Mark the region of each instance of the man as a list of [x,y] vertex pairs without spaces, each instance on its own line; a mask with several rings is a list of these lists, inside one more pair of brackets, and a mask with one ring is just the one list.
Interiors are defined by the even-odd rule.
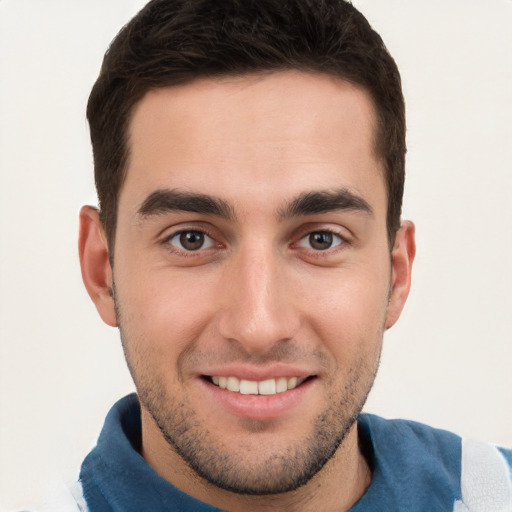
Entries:
[[405,158],[405,115],[398,71],[382,42],[359,12],[343,1],[187,1],[153,0],[120,32],[107,53],[88,105],[100,210],[85,206],[81,211],[80,256],[84,283],[104,322],[118,327],[137,393],[118,402],[108,416],[98,444],[83,463],[80,478],[83,503],[90,511],[181,510],[465,510],[509,510],[512,505],[510,452],[479,443],[462,442],[458,436],[417,424],[360,414],[377,370],[384,331],[396,323],[408,294],[415,249],[413,224],[400,220]]

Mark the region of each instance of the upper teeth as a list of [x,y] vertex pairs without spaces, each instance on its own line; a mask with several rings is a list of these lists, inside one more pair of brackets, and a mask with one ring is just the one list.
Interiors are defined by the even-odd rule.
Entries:
[[275,379],[270,379],[262,381],[254,381],[242,379],[239,379],[235,377],[213,376],[212,378],[212,382],[221,388],[236,392],[243,394],[262,395],[271,395],[292,389],[304,382],[305,378],[291,377],[289,378],[283,377]]

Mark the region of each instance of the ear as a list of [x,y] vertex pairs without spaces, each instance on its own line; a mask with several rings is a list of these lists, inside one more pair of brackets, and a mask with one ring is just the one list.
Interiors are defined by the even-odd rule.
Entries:
[[112,270],[110,265],[107,239],[96,208],[89,206],[83,206],[80,211],[79,250],[80,263],[83,282],[103,321],[112,327],[117,327],[117,323],[112,290]]
[[413,223],[409,221],[403,221],[396,235],[395,241],[392,253],[392,264],[391,287],[386,322],[385,326],[387,330],[394,325],[398,319],[404,306],[410,290],[412,266],[416,250],[415,239],[415,228]]

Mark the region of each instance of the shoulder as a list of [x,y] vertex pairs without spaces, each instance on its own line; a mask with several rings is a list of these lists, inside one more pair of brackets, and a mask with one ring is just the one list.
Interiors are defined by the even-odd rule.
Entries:
[[[372,446],[376,459],[397,461],[401,459],[417,463],[421,461],[427,461],[434,464],[438,461],[445,463],[452,461],[460,463],[461,457],[461,437],[449,431],[435,428],[418,422],[400,419],[387,419],[371,414],[362,414],[358,419],[360,437],[368,444]],[[460,464],[455,464],[453,470],[458,471]]]
[[[369,447],[370,459],[374,467],[374,475],[384,482],[387,489],[394,488],[392,492],[400,495],[399,501],[415,510],[452,510],[456,512],[468,512],[488,510],[495,512],[512,510],[512,450],[499,448],[489,443],[462,438],[453,433],[416,422],[404,420],[388,420],[372,415],[365,414],[358,418],[360,437],[365,446]],[[432,506],[432,499],[441,497],[438,508]],[[423,495],[426,499],[424,503],[413,495]]]
[[39,512],[89,512],[83,496],[82,487],[77,478],[66,482],[62,481],[60,485],[56,486],[49,495],[43,507]]
[[512,450],[498,447],[488,443],[470,439],[462,439],[461,472],[461,503],[456,505],[455,512],[476,511],[480,510],[507,511],[512,510]]
[[13,510],[10,512],[89,512],[83,496],[81,483],[76,478],[66,479],[59,477],[55,477],[49,486],[45,491],[44,495],[40,501],[34,507]]

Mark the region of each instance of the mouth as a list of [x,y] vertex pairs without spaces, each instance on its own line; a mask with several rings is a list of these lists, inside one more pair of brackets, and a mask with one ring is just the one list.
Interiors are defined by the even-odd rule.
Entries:
[[211,374],[202,374],[200,379],[204,384],[206,393],[200,393],[200,399],[207,401],[207,406],[216,411],[216,417],[220,417],[221,410],[229,414],[223,418],[227,421],[232,417],[262,421],[291,418],[295,410],[300,415],[315,405],[318,394],[316,383],[319,375],[307,374],[301,370],[295,371],[290,368],[257,369],[240,367],[235,369],[213,369]]
[[203,376],[207,381],[219,388],[244,395],[266,395],[266,396],[279,394],[296,388],[300,386],[305,382],[315,377],[314,376],[304,377],[285,377],[273,378],[259,381],[242,379],[232,376]]

